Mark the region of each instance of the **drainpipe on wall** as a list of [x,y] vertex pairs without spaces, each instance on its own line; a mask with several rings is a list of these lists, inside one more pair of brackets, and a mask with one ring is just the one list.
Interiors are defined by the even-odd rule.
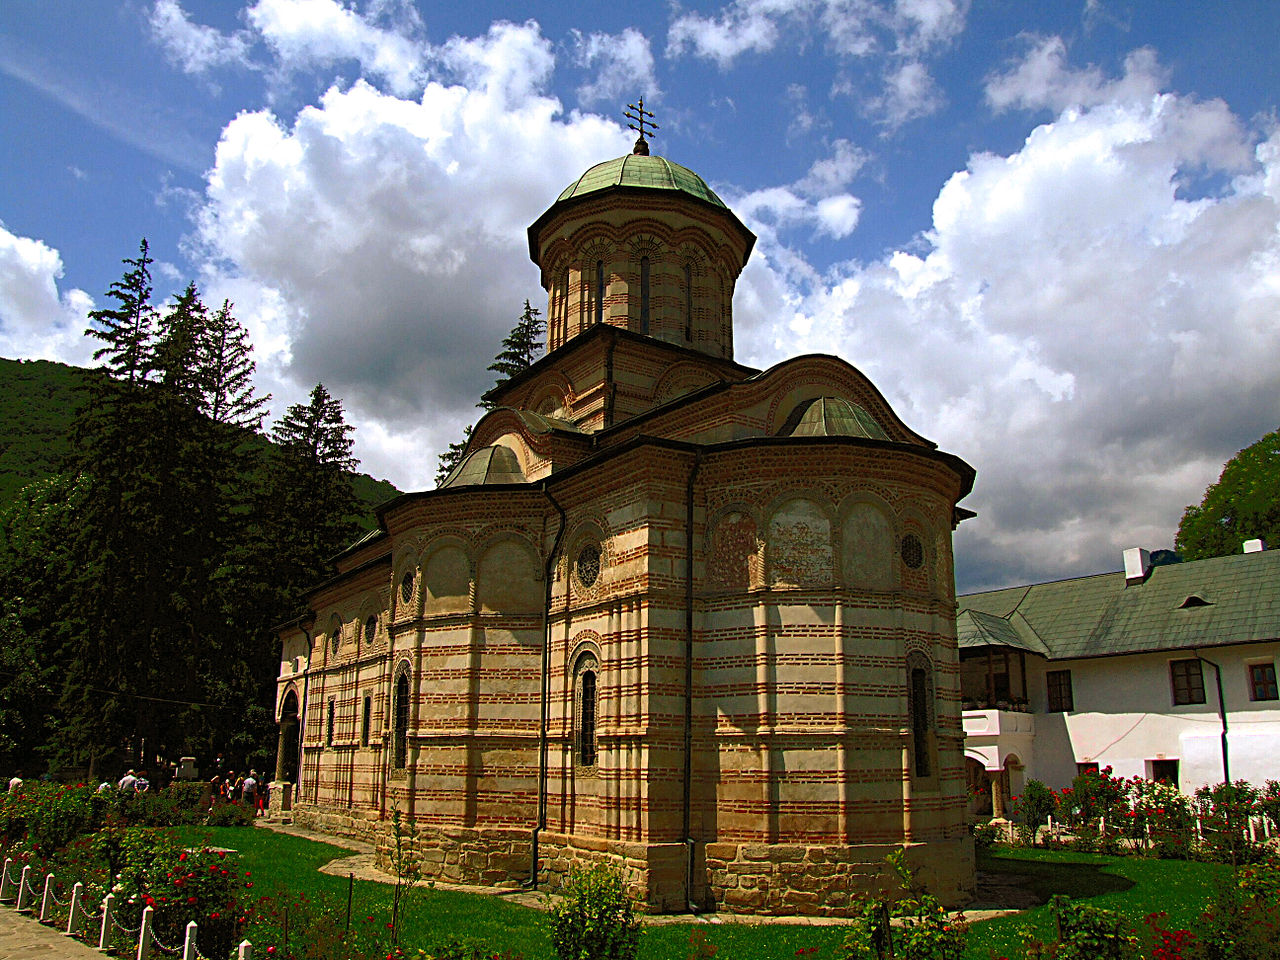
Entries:
[[548,768],[548,730],[550,655],[550,616],[552,597],[554,565],[561,540],[567,526],[566,512],[550,492],[547,481],[542,483],[542,491],[559,515],[559,526],[544,566],[544,591],[543,628],[540,689],[539,753],[537,807],[537,819],[531,834],[531,853],[530,874],[525,886],[531,889],[538,889],[539,836],[546,826],[546,788]]
[[1215,674],[1218,703],[1218,710],[1221,723],[1221,748],[1224,783],[1230,783],[1228,739],[1228,724],[1222,685],[1221,672],[1219,665],[1201,656],[1197,650],[1192,649],[1196,659],[1213,667]]
[[693,884],[695,865],[695,842],[691,834],[692,776],[693,671],[694,643],[694,554],[695,546],[694,523],[694,484],[702,462],[702,451],[696,451],[694,462],[689,473],[686,489],[685,659],[684,764],[682,807],[682,831],[686,848],[686,900],[690,912],[697,913],[701,910],[693,901]]

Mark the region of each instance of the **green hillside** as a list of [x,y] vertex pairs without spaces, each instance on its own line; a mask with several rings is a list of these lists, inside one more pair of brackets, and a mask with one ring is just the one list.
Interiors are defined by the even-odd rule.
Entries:
[[[79,388],[97,372],[50,361],[25,361],[0,358],[0,507],[7,503],[28,483],[55,473],[71,448],[70,429],[84,394]],[[362,522],[368,530],[376,526],[373,508],[401,493],[391,483],[362,474],[352,474],[355,492],[363,507]]]

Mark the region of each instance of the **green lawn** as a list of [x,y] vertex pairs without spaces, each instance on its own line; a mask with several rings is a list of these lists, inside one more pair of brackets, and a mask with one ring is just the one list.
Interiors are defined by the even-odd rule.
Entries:
[[[1147,914],[1163,910],[1169,914],[1169,926],[1188,926],[1198,915],[1212,879],[1229,869],[1221,865],[1011,849],[981,859],[981,870],[1028,876],[1028,885],[1044,898],[1057,892],[1123,913],[1138,926]],[[454,935],[478,941],[496,950],[518,951],[527,960],[553,960],[544,913],[502,900],[499,896],[471,895],[420,887],[413,892],[404,923],[404,944],[412,950]],[[193,829],[183,832],[189,843],[204,841],[238,850],[257,882],[255,890],[270,893],[280,886],[315,901],[325,896],[346,904],[347,878],[320,874],[317,869],[329,860],[350,854],[341,848],[259,829],[233,828]],[[816,952],[802,954],[820,960],[836,958],[844,932],[840,926],[815,927],[768,924],[698,924],[717,949],[714,960],[787,960],[816,947]],[[973,924],[966,960],[983,960],[1014,952],[1017,928],[1030,923],[1047,937],[1052,927],[1051,909],[1044,905],[1021,915]],[[693,924],[647,926],[641,940],[640,960],[684,960]],[[355,882],[352,921],[379,932],[390,914],[391,888],[383,883]]]

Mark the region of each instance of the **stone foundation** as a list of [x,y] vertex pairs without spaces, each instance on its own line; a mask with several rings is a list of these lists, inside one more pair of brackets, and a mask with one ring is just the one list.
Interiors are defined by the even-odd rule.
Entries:
[[[863,895],[896,891],[897,881],[884,859],[900,846],[891,844],[823,846],[713,842],[696,845],[693,902],[699,909],[738,914],[844,916],[858,911]],[[573,868],[605,863],[621,872],[630,895],[640,909],[649,913],[688,912],[685,884],[685,845],[677,843],[657,844],[630,843],[544,832],[539,839],[540,889],[555,892]],[[401,855],[417,862],[422,878],[508,889],[528,882],[532,843],[530,830],[419,827],[406,826]],[[908,860],[918,882],[947,907],[960,907],[972,899],[975,863],[972,839],[905,844]],[[393,822],[345,809],[325,809],[309,804],[294,807],[295,824],[314,830],[364,840],[376,845],[379,866],[393,873],[396,858]]]
[[[786,844],[710,843],[706,845],[706,875],[720,912],[747,914],[845,916],[858,911],[863,895],[894,893],[899,883],[884,860],[901,845],[885,844],[827,847]],[[972,839],[967,837],[960,840],[905,844],[908,860],[918,882],[947,907],[960,907],[972,898],[975,881],[975,860]]]

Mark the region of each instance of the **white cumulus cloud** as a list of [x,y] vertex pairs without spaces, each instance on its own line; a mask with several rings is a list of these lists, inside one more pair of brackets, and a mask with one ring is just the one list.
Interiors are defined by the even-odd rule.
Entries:
[[188,73],[199,74],[212,68],[229,64],[247,64],[251,42],[245,30],[226,35],[215,28],[194,23],[177,0],[157,0],[149,15],[149,25],[153,36],[165,51],[167,57]]
[[94,344],[83,335],[93,302],[89,295],[77,288],[59,291],[58,283],[64,273],[60,253],[40,240],[16,235],[0,224],[0,356],[55,360],[76,365],[90,365]]
[[[980,516],[963,524],[956,540],[963,587],[1115,569],[1123,546],[1169,546],[1182,508],[1215,478],[1224,459],[1280,422],[1280,143],[1280,132],[1255,143],[1223,105],[1155,91],[1142,96],[1139,85],[1090,73],[1092,88],[1111,92],[1088,107],[1073,106],[1031,132],[1020,150],[1007,156],[979,153],[940,190],[922,247],[839,267],[798,298],[795,265],[768,264],[792,295],[760,301],[777,313],[761,317],[751,301],[738,304],[750,354],[821,350],[841,354],[868,373],[908,422],[976,466],[978,484],[968,503]],[[1209,196],[1190,196],[1182,187],[1197,173],[1217,177],[1226,186]]]
[[628,152],[631,137],[618,125],[589,114],[563,114],[559,103],[541,90],[554,59],[536,24],[497,24],[481,38],[454,38],[438,54],[461,82],[428,82],[418,100],[400,99],[360,81],[345,90],[335,87],[290,120],[265,111],[242,113],[223,130],[192,243],[210,266],[205,288],[231,297],[258,344],[269,344],[277,405],[319,380],[347,400],[365,467],[407,487],[430,486],[437,451],[460,435],[462,426],[476,417],[474,403],[493,380],[486,368],[528,297],[536,307],[544,296],[526,248],[525,228],[586,165]]
[[661,94],[654,72],[654,60],[648,38],[637,29],[629,27],[618,34],[572,32],[575,60],[577,64],[590,70],[592,78],[577,89],[578,101],[584,105],[606,102],[613,104],[635,96],[637,89],[652,104]]

